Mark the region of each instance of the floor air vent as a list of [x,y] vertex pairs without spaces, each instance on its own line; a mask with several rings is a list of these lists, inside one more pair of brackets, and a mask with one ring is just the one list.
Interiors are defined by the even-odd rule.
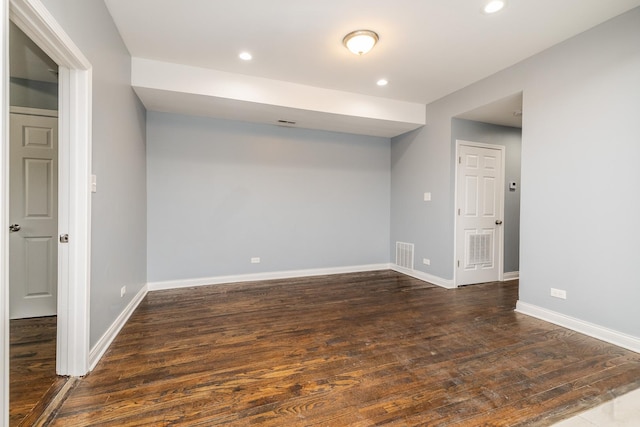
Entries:
[[414,244],[401,242],[396,242],[396,264],[397,266],[413,270],[414,266]]

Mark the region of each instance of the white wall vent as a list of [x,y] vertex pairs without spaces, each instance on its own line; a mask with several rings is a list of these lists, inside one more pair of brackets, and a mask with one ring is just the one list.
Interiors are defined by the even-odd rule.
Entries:
[[469,236],[467,260],[468,258],[468,265],[492,264],[493,245],[492,236],[491,234],[477,234]]
[[401,242],[396,242],[396,264],[397,266],[413,270],[414,266],[414,244]]

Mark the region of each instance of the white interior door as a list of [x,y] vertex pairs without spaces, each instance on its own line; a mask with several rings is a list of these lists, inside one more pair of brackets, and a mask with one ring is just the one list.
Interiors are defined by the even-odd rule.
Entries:
[[10,218],[9,271],[10,293],[10,319],[55,315],[57,306],[57,235],[58,223],[57,219],[58,159],[58,134],[57,117],[17,114],[11,113],[10,118]]
[[504,190],[504,147],[475,143],[465,143],[458,141],[456,221],[456,285],[462,285],[502,280],[503,236],[502,230]]

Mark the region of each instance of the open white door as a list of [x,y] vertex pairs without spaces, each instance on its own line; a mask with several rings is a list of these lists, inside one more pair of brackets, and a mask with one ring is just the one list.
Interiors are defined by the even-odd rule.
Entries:
[[49,116],[20,114],[12,113],[10,120],[10,289],[10,315],[11,319],[55,315],[57,311],[57,277],[58,217],[57,213],[58,167],[58,137],[57,112],[49,112],[39,111],[40,115],[48,112]]
[[502,223],[504,215],[504,157],[505,147],[462,141],[457,141],[456,208],[456,286],[502,280],[503,238]]

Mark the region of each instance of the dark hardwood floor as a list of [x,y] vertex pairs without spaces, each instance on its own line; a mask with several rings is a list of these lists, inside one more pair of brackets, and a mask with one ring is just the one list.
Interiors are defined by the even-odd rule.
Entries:
[[93,372],[79,382],[50,423],[55,426],[210,426],[214,425],[319,426],[423,425],[430,426],[545,426],[640,387],[640,355],[513,311],[518,293],[517,282],[493,283],[447,290],[389,271],[193,288],[149,293]]
[[32,426],[49,399],[54,396],[66,379],[57,377],[55,361],[56,343],[56,316],[36,318],[10,320],[10,426]]

